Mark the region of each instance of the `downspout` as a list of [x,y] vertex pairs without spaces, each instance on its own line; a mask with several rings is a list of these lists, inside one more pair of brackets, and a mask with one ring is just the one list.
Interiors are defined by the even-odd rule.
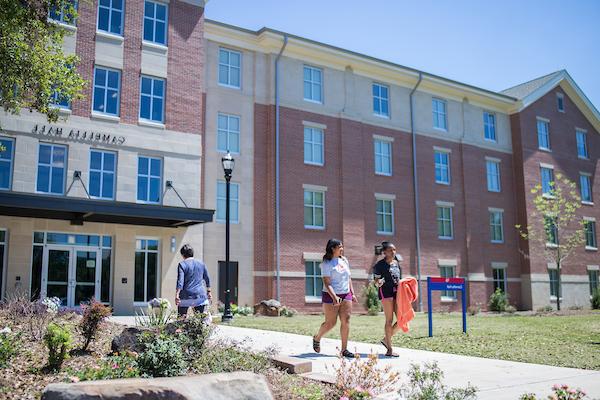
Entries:
[[[412,142],[412,156],[413,178],[414,201],[415,209],[415,224],[416,246],[416,265],[417,275],[418,293],[422,293],[421,288],[421,254],[420,231],[420,205],[418,185],[417,160],[416,143],[416,137],[414,125],[414,105],[413,96],[422,80],[422,74],[420,71],[417,83],[411,91],[409,96],[410,104],[410,118]],[[422,296],[419,296],[418,311],[422,311],[423,305]]]
[[280,287],[281,283],[280,274],[280,142],[280,120],[279,97],[279,60],[288,42],[288,38],[287,34],[284,34],[283,39],[283,44],[275,60],[275,164],[276,162],[275,171],[276,179],[275,186],[275,219],[276,271],[276,299],[280,302]]

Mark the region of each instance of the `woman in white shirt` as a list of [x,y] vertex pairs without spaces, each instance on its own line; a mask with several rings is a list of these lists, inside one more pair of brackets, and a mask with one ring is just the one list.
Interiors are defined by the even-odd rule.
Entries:
[[340,332],[342,343],[342,356],[350,358],[354,358],[354,354],[347,349],[350,325],[350,318],[352,310],[352,302],[357,300],[353,290],[349,264],[347,259],[343,255],[343,246],[342,242],[336,239],[330,239],[327,244],[326,251],[321,264],[321,270],[323,281],[322,301],[325,320],[322,324],[317,334],[313,338],[313,348],[315,352],[320,353],[320,339],[337,324],[338,315],[341,323]]

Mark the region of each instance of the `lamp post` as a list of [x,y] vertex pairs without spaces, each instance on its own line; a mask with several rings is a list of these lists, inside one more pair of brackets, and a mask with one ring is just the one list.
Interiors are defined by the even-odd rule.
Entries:
[[233,315],[231,311],[230,296],[230,182],[235,163],[235,161],[232,157],[229,150],[226,155],[221,159],[224,172],[224,176],[226,181],[226,227],[225,250],[226,254],[225,265],[226,270],[225,273],[225,300],[224,311],[222,317],[222,322],[229,322],[233,319]]

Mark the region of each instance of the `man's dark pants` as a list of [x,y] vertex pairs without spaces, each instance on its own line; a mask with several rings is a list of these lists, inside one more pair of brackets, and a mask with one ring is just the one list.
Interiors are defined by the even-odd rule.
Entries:
[[[183,307],[179,306],[178,309],[178,315],[179,317],[187,315],[188,309],[191,308],[187,306]],[[199,305],[193,307],[194,311],[198,313],[204,313],[205,309],[205,305]]]

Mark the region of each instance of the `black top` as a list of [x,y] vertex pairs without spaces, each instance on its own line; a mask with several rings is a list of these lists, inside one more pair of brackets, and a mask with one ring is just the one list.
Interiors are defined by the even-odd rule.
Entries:
[[374,279],[375,278],[379,279],[384,278],[384,283],[382,287],[384,292],[389,291],[394,291],[400,280],[402,275],[398,262],[395,260],[389,265],[384,258],[377,262],[373,268]]

